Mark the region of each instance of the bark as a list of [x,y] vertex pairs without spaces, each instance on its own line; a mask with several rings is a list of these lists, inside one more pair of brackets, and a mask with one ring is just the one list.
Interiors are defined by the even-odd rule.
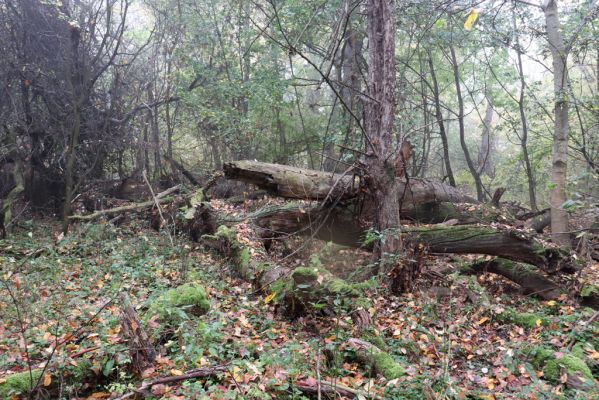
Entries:
[[72,124],[69,136],[69,144],[67,150],[65,170],[65,195],[62,213],[62,230],[66,235],[69,225],[69,217],[71,213],[71,205],[75,180],[75,164],[77,157],[77,149],[79,142],[81,127],[81,110],[85,98],[82,79],[82,67],[79,58],[79,47],[80,33],[78,29],[71,30],[71,55],[72,59],[67,72],[67,80],[72,97],[73,104],[72,117]]
[[483,128],[480,147],[478,157],[478,173],[480,174],[484,173],[491,178],[495,178],[494,154],[495,148],[493,139],[491,137],[490,129],[493,117],[493,105],[491,97],[488,95],[486,96],[487,102],[487,106],[484,119],[483,120]]
[[468,168],[475,182],[477,194],[477,199],[480,201],[485,201],[485,196],[480,175],[480,174],[475,166],[470,154],[465,138],[464,107],[463,98],[461,88],[458,63],[454,47],[450,43],[449,47],[453,72],[454,81],[458,103],[458,119],[460,142]]
[[131,365],[135,372],[140,374],[145,370],[153,365],[156,358],[156,351],[151,343],[147,334],[142,328],[143,326],[138,317],[127,296],[123,294],[121,297],[121,326],[124,334],[128,341],[129,351],[131,359]]
[[[225,163],[224,167],[225,177],[242,181],[256,185],[274,195],[287,198],[313,200],[326,200],[331,201],[346,200],[357,197],[360,193],[360,183],[358,178],[351,175],[336,174],[275,164],[271,164],[248,160]],[[401,211],[411,209],[415,205],[427,203],[453,202],[458,203],[476,203],[476,200],[461,193],[456,189],[450,186],[428,180],[411,178],[408,183],[396,177],[398,198],[401,202]]]
[[547,211],[536,216],[531,220],[530,224],[530,228],[534,230],[538,233],[542,233],[545,228],[551,224],[551,214],[548,209]]
[[[102,216],[118,214],[130,211],[135,211],[150,207],[156,204],[154,199],[153,199],[148,201],[128,205],[104,210],[100,210],[90,214],[84,215],[73,215],[69,217],[70,220],[74,220],[87,221],[93,220]],[[181,185],[176,186],[168,189],[156,195],[156,200],[162,200],[162,202],[170,201],[171,199],[167,197],[169,195],[179,190]]]
[[[501,230],[482,225],[467,225],[457,226],[437,225],[432,227],[404,228],[401,233],[402,240],[418,245],[422,244],[432,253],[469,254],[482,254],[496,256],[537,266],[551,273],[561,270],[570,271],[576,270],[578,266],[568,253],[556,248],[547,247],[521,231]],[[371,248],[373,243],[369,243],[368,227],[355,218],[352,210],[337,207],[332,209],[321,209],[311,210],[291,209],[287,212],[267,213],[251,218],[262,230],[260,235],[268,241],[280,235],[298,234],[353,247]]]
[[[528,123],[525,110],[525,94],[526,86],[523,69],[522,58],[522,53],[519,42],[519,35],[515,35],[516,43],[515,47],[517,55],[518,71],[520,83],[520,91],[518,101],[519,110],[522,129],[522,133],[520,139],[525,168],[527,176],[528,189],[530,206],[533,211],[537,211],[536,190],[536,186],[534,174],[528,151]],[[512,8],[512,16],[514,32],[517,32],[516,18]]]
[[534,295],[544,300],[553,300],[558,298],[564,291],[555,283],[541,274],[532,267],[524,264],[518,263],[502,258],[496,258],[491,260],[476,262],[466,267],[465,272],[471,271],[477,273],[490,272],[504,277],[521,286],[525,294],[530,295]]
[[547,37],[553,60],[554,86],[554,93],[555,99],[554,116],[553,153],[552,160],[551,181],[554,186],[551,190],[550,200],[551,208],[551,223],[552,237],[555,242],[563,246],[570,247],[570,240],[568,230],[568,213],[562,206],[566,200],[566,186],[569,125],[568,117],[569,113],[569,105],[567,91],[567,51],[560,27],[557,0],[548,0],[543,7],[547,32]]
[[456,184],[451,165],[449,155],[449,147],[448,142],[441,106],[439,89],[431,53],[429,50],[428,56],[428,60],[432,83],[433,83],[433,96],[435,104],[435,114],[439,128],[439,132],[441,139],[443,148],[444,160],[446,172],[449,182],[452,187],[456,187]]
[[369,59],[367,88],[368,98],[365,102],[365,132],[367,143],[367,155],[364,161],[368,175],[365,184],[370,200],[377,205],[373,220],[373,226],[384,238],[375,244],[374,253],[384,271],[394,263],[385,255],[397,253],[401,244],[396,233],[400,226],[400,206],[398,196],[400,192],[395,176],[396,157],[392,141],[394,128],[396,71],[395,66],[395,0],[368,0],[367,6],[368,36],[368,53]]

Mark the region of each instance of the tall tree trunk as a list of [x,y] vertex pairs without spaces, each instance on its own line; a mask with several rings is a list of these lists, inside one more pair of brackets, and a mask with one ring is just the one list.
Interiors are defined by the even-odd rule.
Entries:
[[78,28],[72,28],[71,33],[71,58],[67,72],[66,80],[73,101],[72,120],[66,157],[65,172],[65,194],[62,213],[62,232],[67,234],[69,226],[69,218],[71,211],[71,203],[73,195],[75,171],[74,172],[81,127],[81,110],[84,98],[84,71],[79,59],[79,51],[80,33]]
[[433,92],[433,96],[435,104],[435,114],[438,126],[439,126],[439,134],[441,138],[443,150],[445,168],[448,179],[451,186],[455,187],[456,184],[451,165],[449,155],[449,149],[448,142],[442,110],[441,108],[439,88],[431,52],[429,50],[428,55],[428,62],[431,76]]
[[[395,0],[369,0],[367,5],[369,66],[368,73],[368,90],[369,99],[365,104],[365,131],[367,136],[368,154],[365,161],[369,177],[367,185],[375,204],[379,204],[374,216],[373,227],[382,235],[382,239],[375,247],[375,254],[384,270],[392,266],[393,256],[400,248],[400,240],[398,233],[400,227],[398,189],[395,178],[395,157],[392,142],[394,124],[395,100]],[[404,286],[403,290],[410,289]]]
[[458,104],[458,124],[459,128],[460,142],[470,173],[474,179],[477,193],[477,197],[479,201],[485,201],[485,196],[480,175],[475,166],[470,154],[465,138],[464,113],[464,108],[463,97],[461,91],[458,62],[453,44],[450,44],[449,47],[454,80]]
[[513,7],[512,10],[512,23],[516,41],[515,46],[517,57],[517,66],[520,83],[520,91],[518,101],[519,110],[522,129],[522,133],[520,139],[522,151],[527,178],[529,197],[530,206],[533,211],[537,211],[536,190],[536,183],[533,169],[528,150],[528,124],[525,109],[525,98],[526,84],[523,70],[522,55],[522,50],[520,47],[518,31],[517,30],[516,17]]
[[[161,166],[160,143],[160,139],[158,121],[158,106],[153,106],[149,112],[150,123],[151,129],[152,141],[152,145],[154,153],[154,167],[153,176],[155,180],[158,180],[161,174],[162,170]],[[155,102],[155,96],[153,90],[150,88],[148,88],[148,99],[151,104]]]
[[550,199],[551,209],[551,227],[553,240],[560,245],[569,246],[570,242],[568,231],[568,215],[563,205],[566,200],[566,186],[569,125],[569,106],[567,92],[567,52],[563,37],[560,30],[558,7],[556,0],[548,0],[543,7],[546,22],[547,36],[553,60],[555,106],[554,111],[554,128],[552,166],[551,176],[552,186]]
[[484,173],[492,179],[495,175],[495,169],[493,161],[494,143],[491,137],[490,127],[493,119],[493,105],[491,96],[486,94],[487,104],[485,115],[483,119],[483,128],[480,147],[478,157],[478,173],[483,174]]

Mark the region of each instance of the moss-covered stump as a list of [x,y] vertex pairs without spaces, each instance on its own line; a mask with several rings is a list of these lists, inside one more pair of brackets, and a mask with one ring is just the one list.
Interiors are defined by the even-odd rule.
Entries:
[[370,342],[360,339],[352,338],[347,341],[347,347],[355,352],[358,361],[369,367],[373,373],[379,374],[390,380],[398,378],[405,374],[405,371],[401,364],[396,361],[391,355],[385,352]]
[[192,317],[197,317],[206,314],[210,308],[210,303],[203,287],[196,284],[188,283],[173,289],[168,290],[152,303],[147,313],[148,318],[157,317],[165,329],[175,329],[182,323]]
[[221,224],[213,235],[205,235],[201,236],[202,241],[211,248],[213,248],[226,257],[232,265],[234,271],[237,275],[246,280],[251,280],[253,277],[253,272],[251,266],[249,249],[241,245],[237,239],[237,233],[235,229]]
[[0,387],[0,399],[10,399],[14,394],[15,396],[27,394],[30,390],[36,386],[38,380],[42,374],[42,369],[31,370],[31,374],[27,371],[13,374],[6,377],[0,378]]
[[590,369],[582,359],[570,353],[557,352],[547,348],[542,347],[535,349],[531,352],[532,362],[535,367],[543,372],[543,376],[547,381],[558,382],[563,381],[565,375],[567,385],[576,389],[587,389],[595,387],[596,383]]
[[351,310],[359,308],[368,308],[369,302],[363,295],[363,290],[370,285],[366,283],[350,284],[343,280],[335,277],[328,271],[318,267],[298,267],[291,274],[291,279],[285,287],[284,299],[288,312],[293,318],[304,314],[309,311],[318,310],[323,310],[334,313],[339,309],[344,309]]
[[508,323],[516,325],[524,328],[531,329],[551,325],[551,320],[546,316],[541,314],[531,313],[524,312],[524,313],[517,312],[516,310],[507,308],[499,312],[494,312],[494,318],[498,321],[504,323]]

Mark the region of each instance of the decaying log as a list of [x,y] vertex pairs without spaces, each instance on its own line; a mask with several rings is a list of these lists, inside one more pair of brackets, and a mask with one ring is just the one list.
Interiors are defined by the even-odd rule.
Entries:
[[124,334],[128,341],[129,351],[131,358],[131,364],[136,373],[140,373],[153,365],[156,357],[156,352],[147,334],[142,328],[143,327],[134,309],[131,305],[127,296],[123,294],[120,298],[122,306],[121,311],[121,326]]
[[[431,253],[480,254],[502,257],[515,261],[531,264],[541,268],[548,272],[555,272],[561,269],[568,270],[578,269],[575,262],[566,252],[559,249],[545,246],[526,233],[514,230],[500,230],[489,226],[479,225],[470,225],[454,226],[437,225],[430,227],[410,227],[401,231],[404,238],[414,243],[423,243]],[[355,217],[351,209],[338,206],[333,208],[302,208],[296,205],[284,211],[279,208],[274,212],[264,214],[255,218],[255,222],[261,229],[261,235],[265,238],[267,247],[269,240],[278,236],[295,233],[352,247],[368,247],[364,243],[368,227]]]
[[[339,201],[357,197],[360,192],[360,182],[358,176],[332,173],[248,160],[225,163],[223,167],[226,178],[239,180],[256,185],[274,195],[282,197],[295,199]],[[461,193],[453,187],[440,183],[427,180],[411,178],[408,184],[405,180],[398,178],[400,201],[404,210],[420,204],[445,202],[460,203],[478,203],[475,199]]]
[[524,264],[518,263],[502,258],[495,258],[495,259],[476,262],[467,266],[463,271],[467,272],[471,271],[475,273],[479,273],[490,272],[504,277],[521,286],[524,294],[530,295],[534,295],[544,300],[553,300],[558,298],[564,291],[554,282],[542,275],[532,267]]
[[549,209],[546,210],[546,211],[536,216],[531,220],[529,225],[531,229],[532,229],[538,233],[542,233],[544,229],[550,225],[551,223],[551,215],[549,211]]
[[395,379],[405,374],[403,367],[392,358],[394,357],[383,351],[373,344],[364,340],[356,338],[350,338],[346,343],[348,347],[355,351],[357,357],[360,362],[370,367],[375,373],[383,375],[386,379],[390,380]]
[[[145,202],[130,204],[125,206],[117,207],[110,209],[103,210],[97,211],[93,213],[85,215],[73,215],[68,218],[74,220],[86,221],[93,220],[102,216],[107,215],[119,214],[120,213],[139,210],[150,207],[155,205],[155,200],[153,199]],[[156,195],[155,198],[161,202],[169,201],[170,200],[167,196],[178,191],[180,189],[180,185],[176,185]]]

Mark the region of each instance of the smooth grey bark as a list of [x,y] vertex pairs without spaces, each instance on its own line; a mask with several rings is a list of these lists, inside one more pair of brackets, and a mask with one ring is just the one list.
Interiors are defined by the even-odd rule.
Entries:
[[570,240],[568,230],[568,215],[563,206],[566,200],[566,187],[569,126],[569,105],[567,91],[568,74],[567,69],[567,51],[563,36],[560,29],[558,5],[556,0],[548,0],[543,7],[545,18],[548,41],[552,56],[554,80],[554,93],[555,97],[553,147],[551,176],[552,188],[550,194],[551,216],[551,225],[552,237],[555,242],[563,246],[570,246]]

